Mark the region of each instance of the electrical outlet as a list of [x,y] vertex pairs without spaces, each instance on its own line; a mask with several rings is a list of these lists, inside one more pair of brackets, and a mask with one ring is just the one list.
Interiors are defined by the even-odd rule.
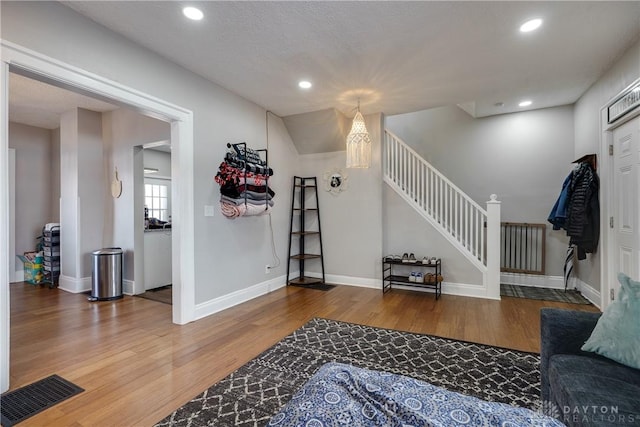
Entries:
[[270,274],[271,266],[269,265],[265,265],[265,274]]

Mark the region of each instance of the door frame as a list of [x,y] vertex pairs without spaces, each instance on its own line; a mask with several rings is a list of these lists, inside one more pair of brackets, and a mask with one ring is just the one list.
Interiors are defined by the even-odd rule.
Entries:
[[[172,211],[172,270],[173,292],[172,321],[181,325],[195,320],[194,205],[194,149],[193,112],[184,108],[108,79],[5,40],[0,40],[0,170],[6,171],[0,174],[0,224],[2,235],[9,236],[8,124],[8,105],[9,73],[14,72],[110,102],[127,106],[147,115],[169,122],[171,126],[172,156],[171,168],[173,177],[172,196],[176,208]],[[9,389],[9,345],[10,315],[9,292],[9,241],[3,238],[0,243],[0,393]]]
[[[613,187],[613,176],[615,172],[613,166],[613,156],[609,154],[609,146],[613,144],[613,132],[616,128],[640,115],[639,107],[612,123],[608,124],[608,109],[620,96],[640,82],[640,77],[610,99],[600,110],[600,159],[599,164],[600,170],[600,186],[601,190],[600,201],[602,209],[600,218],[601,224],[600,289],[601,304],[600,308],[603,312],[611,302],[610,293],[612,285],[617,282],[617,275],[614,264],[615,236],[610,227],[609,218],[614,215],[615,203],[615,193]],[[606,191],[603,195],[602,189]]]

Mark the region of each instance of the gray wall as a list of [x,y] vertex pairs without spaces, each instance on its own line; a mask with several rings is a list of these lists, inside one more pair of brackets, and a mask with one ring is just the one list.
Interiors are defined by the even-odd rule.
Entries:
[[[16,149],[15,180],[16,197],[15,206],[15,246],[17,254],[35,250],[37,236],[41,235],[43,226],[49,222],[54,222],[55,216],[52,209],[52,157],[51,130],[10,122],[9,127],[9,147]],[[20,260],[10,260],[15,264],[16,272],[24,269]]]
[[[589,153],[600,153],[600,109],[612,98],[634,81],[640,77],[640,41],[638,41],[576,102],[574,118],[575,128],[575,154],[576,158]],[[590,285],[596,290],[600,290],[600,251],[596,253],[587,255],[587,259],[576,263],[574,271],[578,278]],[[601,208],[605,208],[603,203],[606,199],[607,188],[601,188],[600,193]],[[603,248],[601,239],[599,248]],[[601,163],[605,159],[599,159]]]
[[[382,201],[381,148],[382,114],[373,114],[365,117],[365,121],[372,143],[372,156],[370,169],[346,169],[346,151],[318,154],[300,155],[298,173],[302,176],[317,176],[319,188],[318,192],[321,217],[325,273],[331,275],[353,277],[352,284],[372,285],[381,279],[382,235]],[[324,174],[336,169],[340,170],[349,177],[347,190],[335,195],[325,190]],[[309,263],[312,270],[319,271],[318,264]]]
[[[128,108],[122,108],[102,114],[103,141],[106,152],[106,172],[109,184],[114,177],[115,168],[118,168],[118,176],[122,183],[122,195],[118,198],[113,198],[109,191],[106,197],[105,204],[105,220],[104,245],[120,247],[124,250],[123,276],[125,280],[134,280],[134,238],[136,231],[136,221],[139,228],[138,232],[142,233],[144,217],[144,212],[142,207],[137,212],[135,208],[134,151],[141,152],[133,149],[147,143],[170,139],[170,125],[165,122],[145,116]],[[139,199],[139,205],[143,207],[143,201]],[[145,194],[141,188],[141,198]],[[170,170],[165,173],[170,176]]]
[[60,193],[61,195],[60,180],[61,173],[60,166],[60,129],[58,128],[51,131],[51,171],[50,175],[51,191],[51,222],[60,222]]
[[[143,151],[144,167],[148,167],[158,169],[158,172],[145,175],[145,178],[153,178],[156,176],[167,177],[171,177],[171,153],[169,153],[152,149],[146,149]],[[170,139],[170,130],[167,125],[168,136]]]
[[[188,71],[158,55],[100,26],[58,3],[52,2],[2,2],[2,38],[85,70],[188,109],[194,112],[194,168],[193,173],[195,206],[195,300],[198,304],[256,284],[284,273],[284,263],[269,276],[264,274],[264,265],[272,262],[268,217],[241,218],[231,222],[218,214],[212,218],[203,216],[204,205],[215,204],[219,197],[219,189],[212,179],[226,150],[226,143],[247,141],[252,148],[265,148],[265,109],[228,91]],[[270,160],[276,174],[271,182],[276,194],[276,207],[272,214],[276,246],[281,259],[285,257],[288,228],[290,180],[296,166],[297,154],[281,121],[273,116],[270,120]]]
[[[495,193],[501,202],[501,220],[515,222],[546,223],[548,215],[560,192],[563,181],[572,168],[571,163],[574,159],[573,138],[573,107],[565,106],[475,119],[456,106],[449,106],[412,113],[387,117],[387,127],[413,148],[478,203],[485,207],[490,194]],[[546,275],[561,275],[568,240],[563,231],[552,231],[550,225],[547,229]],[[403,214],[399,222],[392,210],[388,214],[385,246],[391,251],[401,251],[402,247],[398,241],[399,227],[408,229],[415,228],[430,237],[436,231],[427,231],[418,216],[413,223]],[[467,283],[475,278],[459,271],[454,272],[454,277]],[[425,251],[437,256],[439,248],[424,247]],[[385,199],[385,205],[395,206],[393,199]],[[445,266],[457,267],[456,263],[448,262]],[[423,235],[421,241],[432,239]]]

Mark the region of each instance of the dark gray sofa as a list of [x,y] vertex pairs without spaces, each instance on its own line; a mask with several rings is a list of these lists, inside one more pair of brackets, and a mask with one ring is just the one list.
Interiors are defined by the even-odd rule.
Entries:
[[640,426],[640,370],[628,367],[590,352],[580,351],[581,347],[591,334],[601,314],[548,308],[542,308],[541,316],[541,397],[547,411],[554,412],[567,426]]

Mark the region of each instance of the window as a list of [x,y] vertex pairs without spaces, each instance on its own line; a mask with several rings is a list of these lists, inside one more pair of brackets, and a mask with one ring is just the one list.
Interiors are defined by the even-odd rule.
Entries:
[[162,221],[169,221],[168,200],[168,186],[163,184],[145,184],[145,206],[148,210],[148,214],[149,218],[155,218]]

